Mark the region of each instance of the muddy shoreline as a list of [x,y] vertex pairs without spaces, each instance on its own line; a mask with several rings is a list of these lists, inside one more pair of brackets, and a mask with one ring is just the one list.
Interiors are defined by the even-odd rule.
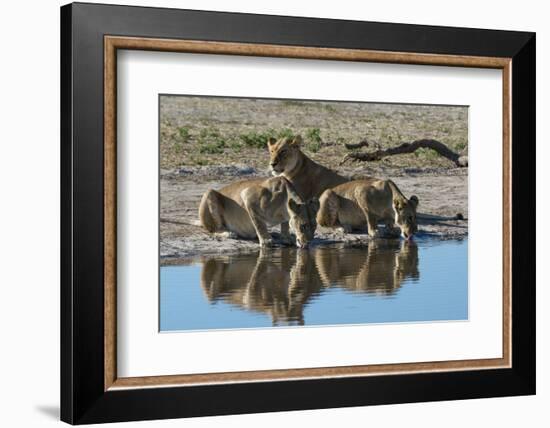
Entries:
[[[234,239],[226,234],[208,234],[198,224],[198,207],[203,193],[210,188],[217,189],[239,179],[267,176],[267,172],[243,165],[229,166],[189,166],[161,171],[160,183],[161,189],[160,214],[160,254],[161,264],[185,263],[186,259],[199,257],[203,255],[228,254],[255,251],[259,248],[257,240]],[[419,198],[419,228],[418,239],[464,239],[468,234],[468,179],[467,168],[378,168],[348,167],[338,170],[341,174],[356,178],[367,175],[393,179],[406,196],[416,194]],[[366,233],[357,233],[347,234],[340,230],[318,227],[313,246],[319,246],[340,244],[357,246],[367,244],[370,239]],[[276,242],[278,234],[277,228],[273,228],[272,233]],[[453,219],[459,213],[463,215],[463,220]]]
[[[468,168],[456,168],[453,163],[432,150],[422,149],[414,153],[387,157],[380,161],[341,164],[343,157],[351,151],[345,145],[366,140],[370,145],[359,150],[385,149],[421,138],[438,140],[457,153],[468,153],[468,109],[463,106],[442,106],[371,103],[180,96],[162,96],[160,106],[160,211],[161,263],[184,263],[191,257],[215,254],[228,254],[258,250],[258,242],[235,239],[222,235],[209,235],[198,224],[198,208],[201,197],[209,189],[216,189],[240,179],[269,176],[267,142],[268,137],[281,138],[299,134],[304,138],[300,149],[311,159],[348,177],[358,178],[367,176],[393,180],[406,196],[417,195],[420,201],[418,213],[430,215],[430,219],[420,219],[418,239],[463,239],[468,233],[468,220],[449,220],[459,213],[468,218]],[[346,234],[338,230],[318,228],[314,245],[329,245],[334,242],[346,245],[364,245],[369,239],[367,234]]]

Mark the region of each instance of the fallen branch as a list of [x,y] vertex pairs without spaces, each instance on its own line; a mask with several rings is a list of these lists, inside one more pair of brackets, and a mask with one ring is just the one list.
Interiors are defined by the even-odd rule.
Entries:
[[421,148],[426,148],[434,150],[440,155],[450,160],[458,167],[464,167],[468,166],[468,157],[454,152],[445,145],[437,140],[427,139],[423,139],[421,140],[417,140],[411,143],[404,143],[398,146],[384,150],[380,149],[372,152],[350,153],[345,156],[339,164],[342,164],[349,160],[356,161],[378,161],[385,157],[395,155],[412,153]]
[[351,150],[369,146],[369,142],[367,140],[363,140],[358,143],[348,143],[344,144],[345,148],[349,150]]

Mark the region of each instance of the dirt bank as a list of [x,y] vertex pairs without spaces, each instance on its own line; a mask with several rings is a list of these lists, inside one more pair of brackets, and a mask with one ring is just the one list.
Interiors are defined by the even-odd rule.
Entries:
[[[236,180],[248,177],[266,176],[265,172],[246,166],[233,165],[228,167],[216,166],[187,167],[161,171],[161,186],[160,229],[161,239],[160,254],[162,263],[198,255],[250,251],[258,248],[258,242],[230,238],[222,234],[212,235],[205,232],[198,224],[198,207],[202,193],[211,188],[216,189]],[[380,178],[392,178],[407,197],[415,193],[420,199],[419,237],[429,237],[437,239],[461,239],[467,236],[468,231],[467,212],[468,177],[466,168],[422,168],[394,169],[357,167],[339,170],[343,174],[350,176],[373,175]],[[319,227],[313,245],[322,245],[334,242],[343,242],[353,244],[365,242],[369,239],[367,234],[346,234],[341,231]],[[465,220],[449,220],[460,212]],[[275,237],[278,229],[274,229]]]
[[[187,257],[206,254],[257,250],[257,242],[206,234],[198,224],[198,206],[202,195],[208,188],[216,189],[236,180],[248,177],[267,176],[268,155],[266,144],[268,138],[301,134],[304,141],[301,148],[308,157],[349,177],[372,176],[394,180],[407,197],[415,193],[420,199],[419,212],[440,218],[420,221],[420,237],[442,239],[464,238],[467,234],[468,221],[442,220],[460,213],[467,218],[468,204],[468,169],[456,169],[453,163],[431,150],[422,149],[412,154],[392,156],[376,162],[339,164],[348,151],[344,144],[367,140],[375,145],[364,150],[392,147],[402,142],[425,138],[437,139],[458,153],[467,153],[468,137],[468,111],[466,107],[336,102],[311,102],[295,100],[274,100],[181,96],[162,96],[160,101],[161,231],[161,258],[163,262],[184,262]],[[353,244],[367,242],[368,236],[364,234],[345,234],[338,230],[318,228],[315,246],[335,241]]]

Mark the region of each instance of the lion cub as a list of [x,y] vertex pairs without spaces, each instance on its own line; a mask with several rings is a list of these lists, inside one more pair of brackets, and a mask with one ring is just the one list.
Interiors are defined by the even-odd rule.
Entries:
[[400,227],[402,236],[408,240],[417,230],[416,208],[419,202],[417,197],[413,195],[408,200],[391,180],[381,180],[372,178],[351,181],[337,186],[324,192],[320,199],[320,209],[317,216],[317,221],[319,225],[327,227],[342,227],[348,232],[354,229],[360,229],[367,225],[368,229],[368,234],[372,237],[378,236],[377,231],[377,225],[379,221],[384,221],[387,229],[392,230],[395,223]]
[[271,177],[238,181],[218,190],[209,190],[204,194],[199,207],[199,217],[201,225],[209,232],[229,231],[242,238],[249,239],[258,238],[262,246],[272,246],[272,240],[268,230],[269,226],[281,224],[281,232],[282,240],[287,243],[292,242],[289,230],[289,225],[296,235],[296,245],[301,248],[306,247],[313,238],[316,227],[316,215],[319,208],[319,202],[316,198],[304,203],[295,191],[291,183],[285,177]]

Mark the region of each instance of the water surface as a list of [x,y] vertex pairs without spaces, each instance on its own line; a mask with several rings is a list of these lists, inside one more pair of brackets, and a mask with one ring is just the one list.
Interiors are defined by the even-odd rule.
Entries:
[[184,265],[161,266],[160,274],[160,331],[257,328],[284,326],[303,326],[456,320],[468,319],[468,288],[467,241],[435,241],[427,239],[408,242],[400,240],[383,240],[358,247],[327,246],[301,250],[293,248],[270,249],[247,254],[220,256],[204,256]]

